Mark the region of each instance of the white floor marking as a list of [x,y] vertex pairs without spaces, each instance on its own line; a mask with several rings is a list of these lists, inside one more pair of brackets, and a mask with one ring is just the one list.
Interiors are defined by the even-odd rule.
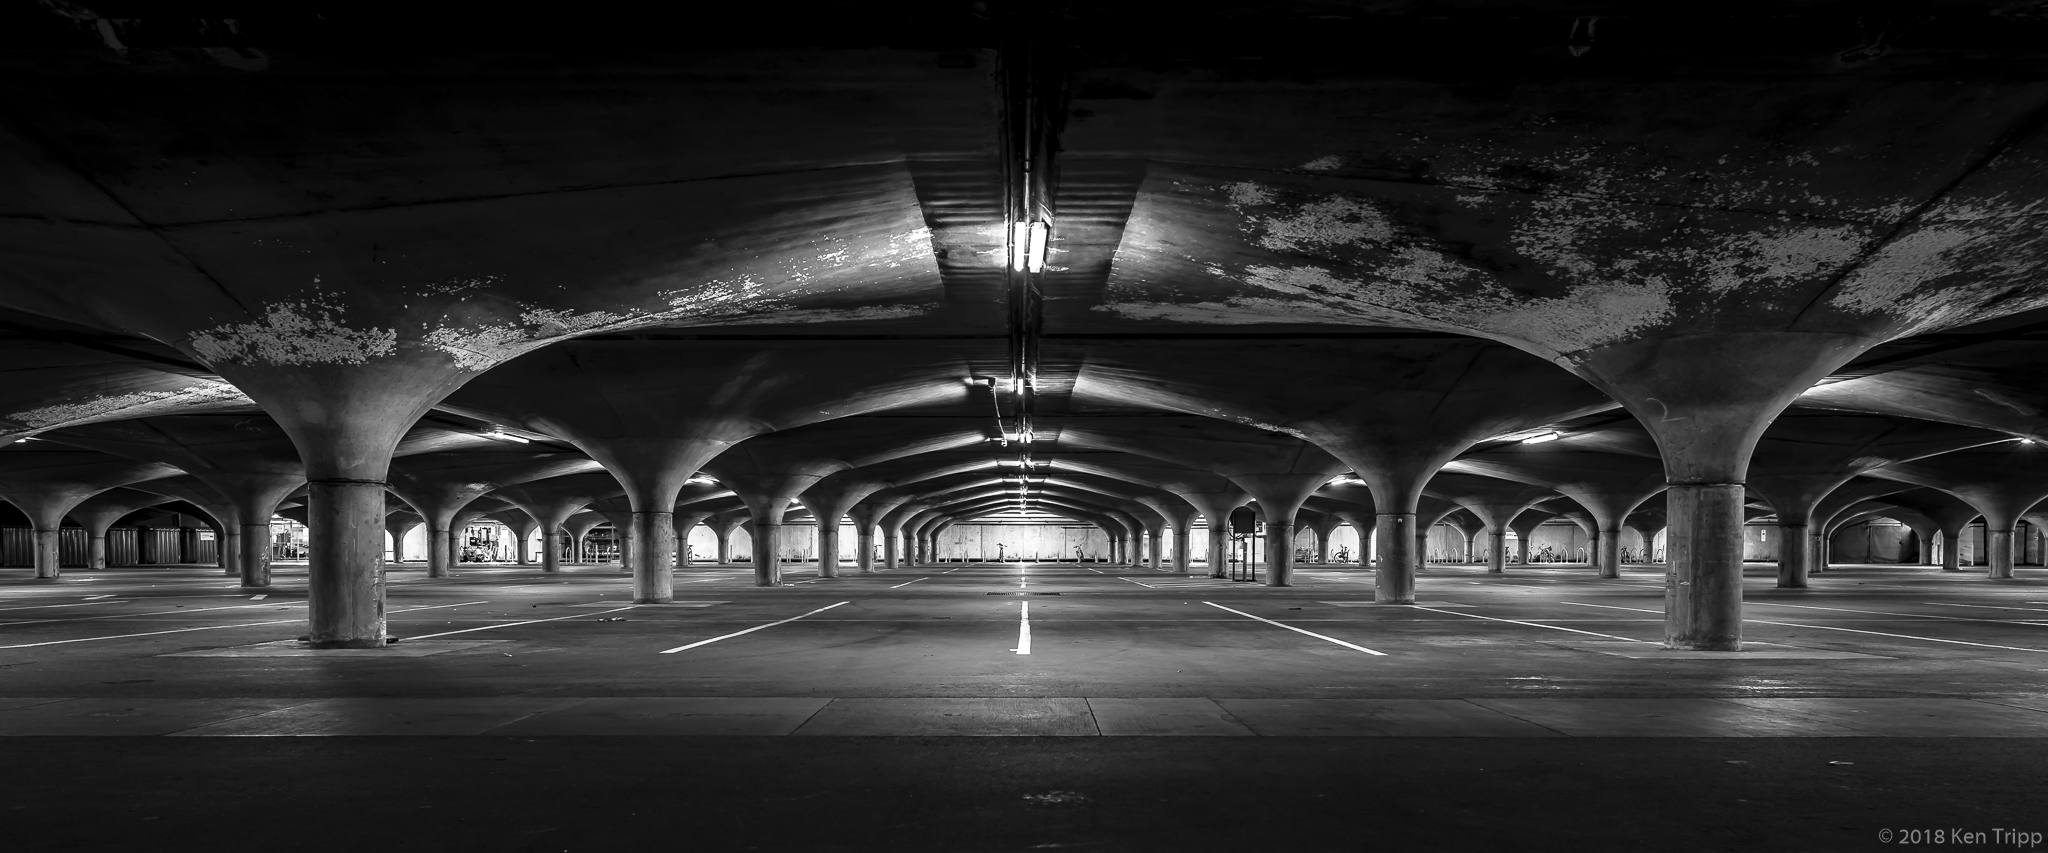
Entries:
[[640,605],[629,605],[621,607],[588,613],[574,614],[567,616],[494,625],[402,638],[406,641],[413,641],[494,629],[550,622],[589,616],[595,616],[633,609]]
[[1031,655],[1031,638],[1028,612],[1029,602],[1020,602],[1020,617],[1018,646],[1012,650],[1019,655]]
[[[2006,650],[2048,653],[2048,649],[2016,647],[1916,636],[1847,628],[1788,623],[1754,619],[1745,617],[1744,621],[1768,625],[1838,631],[1896,638]],[[1636,611],[1648,613],[1662,613],[1662,611],[1572,602],[1560,602],[1580,606]]]
[[251,601],[260,601],[268,598],[268,594],[260,594],[249,597]]
[[88,601],[115,597],[115,594],[103,594],[85,597],[84,600]]
[[1793,608],[1843,612],[1870,615],[1881,615],[1953,621],[1983,622],[1997,624],[2034,624],[2032,623],[2008,620],[1982,619],[1966,617],[1956,617],[1926,614],[1913,614],[1803,605],[1781,604],[1766,602],[1744,602],[1749,605]]
[[671,654],[695,648],[772,627],[792,622],[850,603],[850,601],[842,601],[837,603],[802,614],[798,616],[762,625],[725,635],[708,639],[666,650],[659,652],[663,654]]
[[1020,578],[1019,589],[1027,588],[1028,584],[1028,568],[1020,564]]
[[1500,618],[1414,605],[1405,605],[1414,609],[1461,616],[1485,620],[1502,622],[1533,627],[1538,627],[1636,643],[1655,643],[1656,641],[1643,640],[1574,629],[1551,625]]
[[[0,649],[13,649],[85,642],[153,636],[176,633],[210,630],[296,623],[303,621],[297,618],[253,623],[240,623],[225,625],[202,626],[132,634],[95,637],[0,646]],[[412,608],[388,612],[393,614],[398,613],[463,606],[470,604],[481,604],[486,602],[479,601],[456,604],[441,605]]]
[[2013,610],[2031,612],[2048,612],[2048,611],[2040,608],[2033,608],[2002,606],[1962,604],[1937,602],[1919,602],[1924,605],[1957,607],[1990,609]]
[[1129,582],[1152,589],[1157,589],[1158,587],[1148,584],[1126,577],[1117,576],[1117,579]]
[[1241,616],[1276,626],[1375,656],[1388,656],[1381,652],[1272,620],[1259,617],[1204,600],[1204,604]]
[[285,603],[278,605],[240,605],[204,608],[184,608],[171,611],[155,611],[139,613],[55,619],[43,619],[1,623],[0,626],[14,626],[60,622],[68,622],[91,621],[159,615],[170,615],[231,609],[244,609],[260,607],[281,607],[304,606],[304,603]]
[[94,601],[77,603],[55,604],[22,606],[18,607],[0,608],[0,611],[7,611],[33,609],[61,608],[121,603],[128,603],[128,600],[100,600]]
[[923,580],[928,579],[928,575],[927,577],[921,577],[888,587],[890,589],[898,588]]

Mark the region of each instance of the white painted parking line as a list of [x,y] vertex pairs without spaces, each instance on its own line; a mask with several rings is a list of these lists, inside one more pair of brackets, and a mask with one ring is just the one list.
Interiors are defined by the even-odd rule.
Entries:
[[[187,632],[295,623],[303,621],[301,618],[251,623],[239,623],[223,625],[202,626],[141,633],[72,639],[0,646],[0,649],[13,649],[152,636]],[[486,603],[482,601],[430,606],[391,611],[392,614]]]
[[1360,646],[1283,623],[1235,610],[1212,602],[1204,601],[1205,605],[1217,608],[1231,613],[1309,636],[1375,656],[1388,656],[1384,653]]
[[250,600],[255,601],[260,601],[266,599],[268,596],[268,594],[259,594],[250,597]]
[[895,589],[923,580],[928,579],[928,575],[927,577],[921,577],[888,587],[890,589]]
[[798,616],[762,625],[725,635],[708,639],[666,650],[659,652],[663,654],[671,654],[688,650],[713,643],[799,620],[850,603],[850,601],[842,601],[837,603],[802,614]]
[[[1845,632],[1958,645],[2006,650],[2048,653],[2048,649],[2006,646],[1910,635],[1906,635],[1857,629],[1790,623],[1762,620],[1745,617],[1744,622],[1786,627],[1794,627]],[[1662,610],[1652,610],[1580,603],[1576,602],[1560,602],[1564,604],[1662,614]]]
[[412,641],[442,637],[479,631],[551,622],[618,612],[633,609],[640,605],[629,605],[622,607],[588,613],[574,614],[567,616],[494,625],[402,638],[407,641]]
[[1804,605],[1783,604],[1767,602],[1745,602],[1750,605],[1842,612],[1869,615],[1881,615],[1951,621],[1962,621],[2001,624],[2034,624],[2018,621],[1945,616],[1928,614],[1916,614]]
[[1019,589],[1028,588],[1028,566],[1019,565],[1020,574]]
[[119,600],[103,600],[74,603],[38,605],[33,605],[4,608],[0,608],[0,611],[78,607],[122,603],[128,603],[130,600],[123,599]]
[[1568,632],[1636,643],[1655,643],[1656,641],[1643,640],[1575,629],[1552,625],[1500,618],[1440,609],[1416,605],[1405,605],[1413,609],[1479,619]]
[[269,608],[304,606],[304,603],[285,603],[277,605],[239,605],[203,608],[182,608],[169,611],[154,611],[138,613],[68,618],[30,620],[0,623],[0,627],[7,627],[61,622],[65,623],[141,617],[160,615],[174,615],[230,609]]
[[115,597],[115,594],[100,594],[102,595],[87,596],[84,600],[89,601],[99,599],[111,598]]
[[1117,576],[1117,579],[1129,582],[1151,589],[1157,589],[1158,587],[1148,584],[1126,577]]
[[2048,609],[2004,606],[1980,605],[1963,604],[1939,602],[1919,602],[1924,605],[1987,609],[2010,610],[2030,612],[2048,612]]
[[1031,655],[1031,636],[1028,612],[1029,602],[1019,602],[1020,606],[1019,638],[1017,647],[1011,650],[1019,655]]

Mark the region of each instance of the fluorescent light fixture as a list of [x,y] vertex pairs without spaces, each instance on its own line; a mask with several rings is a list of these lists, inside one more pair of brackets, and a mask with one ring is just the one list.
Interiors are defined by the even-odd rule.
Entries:
[[699,474],[686,479],[686,483],[704,485],[718,485],[718,480],[705,475]]
[[1353,475],[1345,474],[1333,478],[1325,485],[1354,485],[1363,484],[1364,481]]
[[1563,437],[1561,433],[1554,431],[1550,431],[1535,435],[1522,439],[1520,443],[1525,444],[1529,444],[1542,443],[1557,440]]
[[522,444],[530,443],[529,439],[514,435],[504,432],[502,428],[494,428],[490,431],[481,433],[482,437],[497,439]]
[[1048,227],[1044,221],[1038,221],[1030,224],[1028,231],[1028,241],[1026,253],[1026,267],[1030,273],[1042,272],[1047,253]]
[[1010,258],[1012,269],[1019,272],[1027,270],[1027,252],[1030,235],[1030,224],[1022,222],[1012,224],[1010,252]]

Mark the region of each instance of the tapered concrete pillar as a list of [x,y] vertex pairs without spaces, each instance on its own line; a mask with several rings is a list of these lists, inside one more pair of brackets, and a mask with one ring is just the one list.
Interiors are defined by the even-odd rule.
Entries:
[[1174,530],[1174,568],[1177,573],[1188,574],[1192,572],[1191,551],[1191,529],[1184,524]]
[[60,561],[60,534],[58,529],[46,529],[39,527],[33,530],[33,558],[37,578],[55,579],[63,576]]
[[766,587],[781,586],[781,568],[779,554],[782,526],[778,512],[775,517],[757,517],[750,522],[749,531],[753,539],[752,543],[756,585]]
[[1164,530],[1152,530],[1147,532],[1150,563],[1150,568],[1156,571],[1163,570],[1163,553]]
[[1266,545],[1265,561],[1266,577],[1263,585],[1274,587],[1292,587],[1294,555],[1292,546],[1293,526],[1292,521],[1269,521],[1265,523]]
[[1316,531],[1315,563],[1327,565],[1330,561],[1330,536],[1320,531]]
[[1987,555],[1987,577],[1997,579],[2008,579],[2013,577],[2014,555],[2014,532],[2009,526],[2002,529],[1991,529],[1987,527],[1986,545]]
[[1609,579],[1620,578],[1620,529],[1618,525],[1604,523],[1597,529],[1596,562],[1599,577]]
[[1674,649],[1739,651],[1741,642],[1743,521],[1744,487],[1740,484],[1673,484],[1667,498],[1670,515],[1667,537],[1666,644]]
[[1488,573],[1501,574],[1505,572],[1506,550],[1506,529],[1502,527],[1497,527],[1487,533],[1489,538]]
[[883,567],[885,571],[898,569],[900,565],[900,556],[899,551],[901,542],[900,531],[886,530],[882,541],[883,559]]
[[1228,516],[1221,518],[1211,517],[1209,531],[1209,550],[1208,557],[1212,578],[1228,578],[1231,543]]
[[319,478],[308,483],[308,550],[311,557],[308,576],[309,644],[314,648],[380,648],[385,640],[383,545],[385,503],[384,482]]
[[732,528],[728,527],[712,526],[715,539],[715,560],[717,565],[731,565],[731,536]]
[[411,528],[419,524],[418,520],[408,517],[403,518],[388,518],[386,524],[386,531],[391,540],[391,564],[402,564],[406,559],[405,539]]
[[1943,571],[1958,573],[1961,569],[1959,544],[1961,535],[1965,528],[1958,528],[1943,528],[1940,532],[1942,537],[1941,546],[1941,566]]
[[242,587],[254,589],[268,588],[271,584],[271,546],[272,528],[267,520],[261,523],[242,523],[235,543],[240,552],[237,563]]
[[1375,569],[1375,602],[1387,604],[1413,604],[1415,600],[1415,572],[1422,556],[1416,515],[1412,513],[1381,513],[1376,515],[1374,530],[1378,562]]
[[627,544],[633,556],[634,601],[641,604],[664,604],[673,601],[672,581],[674,556],[676,552],[676,533],[672,511],[636,511],[632,513]]
[[857,571],[863,575],[874,572],[875,528],[874,524],[860,524],[856,531],[856,563]]
[[834,578],[839,576],[838,563],[839,539],[840,535],[839,526],[836,520],[831,522],[820,519],[817,526],[817,542],[819,562],[819,576],[826,578]]
[[1804,524],[1788,524],[1781,522],[1777,527],[1779,535],[1778,571],[1777,588],[1808,588],[1812,554],[1810,550],[1813,537],[1809,533],[1809,527]]
[[428,567],[428,576],[432,578],[442,578],[454,576],[453,565],[454,544],[448,520],[444,519],[439,521],[430,520],[428,524],[427,549]]
[[1518,535],[1516,548],[1518,564],[1527,566],[1529,558],[1529,540],[1527,536]]

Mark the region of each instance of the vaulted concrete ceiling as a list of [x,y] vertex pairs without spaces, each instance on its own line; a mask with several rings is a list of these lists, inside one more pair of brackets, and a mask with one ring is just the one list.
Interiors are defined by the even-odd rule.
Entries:
[[[495,488],[551,525],[598,501],[622,517],[747,505],[777,523],[794,497],[863,519],[963,519],[1028,505],[1081,522],[1139,524],[1228,512],[1254,498],[1269,524],[1295,511],[1415,520],[1473,507],[1495,531],[1561,487],[1610,529],[1660,490],[1759,486],[1782,513],[1802,515],[1863,472],[1974,495],[1942,470],[1944,454],[2017,436],[2048,436],[2039,372],[2048,359],[2048,242],[2037,222],[2048,187],[2048,25],[1990,2],[1928,5],[1909,27],[1877,28],[1848,3],[1616,11],[1588,3],[1260,3],[1182,12],[1183,39],[1135,4],[939,3],[742,9],[717,46],[615,24],[359,12],[177,20],[34,8],[0,39],[0,256],[0,453],[63,453],[72,493],[183,472],[222,513],[261,515],[279,496],[205,494],[229,473],[405,488],[406,469],[518,448],[545,465],[463,483]],[[1016,222],[1048,223],[1043,269],[1011,270]],[[224,463],[207,449],[261,446],[298,457]],[[724,487],[683,490],[686,479],[722,473]],[[589,481],[587,456],[620,486]],[[2027,511],[2002,494],[1999,517]]]

